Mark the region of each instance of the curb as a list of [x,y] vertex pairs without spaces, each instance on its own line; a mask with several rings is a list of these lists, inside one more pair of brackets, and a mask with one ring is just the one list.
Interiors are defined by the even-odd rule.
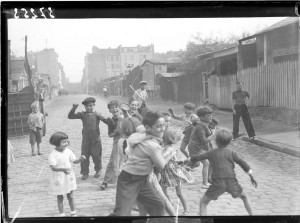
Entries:
[[243,136],[245,137],[241,137],[242,140],[261,146],[274,150],[280,152],[290,155],[300,158],[300,149],[298,149],[298,148],[285,145],[279,143],[273,142],[260,138],[255,137],[257,138],[255,140],[249,139],[250,138]]

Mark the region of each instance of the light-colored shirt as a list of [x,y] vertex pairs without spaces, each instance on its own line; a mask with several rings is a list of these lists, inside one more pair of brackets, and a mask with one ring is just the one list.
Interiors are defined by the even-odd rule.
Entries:
[[44,122],[45,122],[44,117],[44,115],[42,113],[38,112],[36,113],[32,113],[29,115],[28,120],[29,128],[34,131],[36,131],[36,128],[43,128]]
[[139,89],[134,93],[133,97],[135,100],[139,102],[139,108],[142,104],[143,100],[146,101],[148,100],[148,97],[146,89],[143,90]]

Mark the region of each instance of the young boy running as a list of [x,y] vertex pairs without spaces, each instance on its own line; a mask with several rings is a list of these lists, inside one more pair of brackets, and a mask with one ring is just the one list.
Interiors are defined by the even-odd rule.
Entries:
[[234,199],[238,197],[242,199],[245,207],[249,215],[253,215],[252,208],[248,197],[239,183],[238,183],[234,169],[234,164],[236,163],[240,165],[244,171],[248,173],[252,184],[257,188],[257,183],[252,175],[252,171],[249,166],[244,160],[240,158],[236,152],[230,150],[229,145],[232,139],[232,134],[227,129],[221,129],[216,131],[216,143],[218,148],[202,154],[197,156],[194,156],[184,161],[185,165],[191,165],[195,162],[202,160],[208,159],[212,168],[212,185],[208,189],[205,194],[201,199],[200,204],[200,215],[202,216],[207,215],[207,206],[211,200],[217,200],[219,196],[226,192],[230,193]]
[[85,107],[86,111],[82,112],[77,112],[75,115],[75,111],[79,104],[73,104],[73,107],[69,113],[68,116],[69,119],[81,119],[83,124],[81,154],[87,158],[81,162],[81,168],[82,180],[86,180],[89,176],[89,159],[91,155],[95,166],[94,168],[96,172],[94,176],[96,178],[100,178],[100,172],[102,168],[101,158],[102,154],[102,146],[101,142],[99,124],[101,119],[106,124],[106,119],[98,112],[94,111],[95,105],[95,98],[91,97],[87,97],[82,103]]
[[186,153],[186,148],[189,143],[190,137],[193,130],[192,120],[197,117],[195,116],[193,116],[195,108],[195,106],[193,103],[187,102],[189,103],[184,104],[184,114],[178,116],[174,114],[173,110],[171,109],[168,110],[174,119],[176,119],[184,122],[183,131],[184,136],[180,147],[180,151],[187,157],[189,157],[187,151]]

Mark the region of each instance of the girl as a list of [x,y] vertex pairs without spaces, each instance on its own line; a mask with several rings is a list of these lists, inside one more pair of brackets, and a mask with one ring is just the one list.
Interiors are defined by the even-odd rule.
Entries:
[[174,144],[175,144],[180,140],[180,136],[173,130],[167,129],[164,134],[163,138],[165,146],[162,152],[162,155],[166,161],[168,161],[165,167],[161,171],[161,180],[160,184],[164,192],[170,201],[167,191],[167,187],[175,187],[177,195],[181,202],[183,206],[184,211],[182,215],[190,215],[186,203],[186,201],[182,193],[182,183],[191,183],[195,180],[184,167],[179,165],[176,161],[176,157],[178,152],[178,150],[174,148]]
[[57,203],[59,211],[59,216],[65,216],[63,205],[63,195],[67,194],[67,199],[68,199],[71,211],[71,216],[76,216],[76,212],[75,207],[73,196],[73,192],[76,188],[76,180],[74,172],[71,163],[77,164],[86,158],[82,155],[77,161],[73,152],[68,148],[67,148],[69,144],[68,135],[62,132],[55,132],[50,138],[50,144],[55,146],[55,148],[50,154],[48,159],[52,172],[50,180],[50,190],[52,194],[57,196]]

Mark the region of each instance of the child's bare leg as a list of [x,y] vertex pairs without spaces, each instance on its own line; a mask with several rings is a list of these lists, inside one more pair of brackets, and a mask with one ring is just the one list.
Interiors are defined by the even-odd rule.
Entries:
[[168,199],[169,201],[170,199],[170,198],[167,191],[167,187],[163,186],[161,186],[162,189],[164,193]]
[[68,198],[70,208],[73,213],[75,210],[75,205],[73,197],[73,191],[71,191],[71,192],[67,194],[67,200]]
[[186,206],[186,201],[182,193],[182,186],[180,186],[182,185],[178,186],[174,189],[176,189],[176,193],[182,204],[184,211],[188,211],[187,204]]
[[32,155],[36,154],[34,153],[34,149],[35,145],[33,144],[31,144]]
[[38,154],[42,154],[40,152],[40,143],[37,143],[37,146]]
[[240,196],[240,197],[243,201],[245,208],[247,211],[249,215],[253,215],[253,213],[251,203],[246,193],[243,191],[241,195]]
[[209,165],[208,172],[208,182],[211,183],[212,179],[211,180],[212,170],[211,165]]
[[64,213],[64,211],[63,208],[64,210],[63,205],[63,195],[57,195],[57,201],[58,209],[60,214]]
[[201,198],[200,203],[200,211],[199,215],[202,216],[206,216],[207,214],[207,207],[208,203],[212,200],[205,195]]
[[184,157],[185,155],[187,159],[189,156],[187,152],[186,153],[187,142],[186,144],[183,140],[180,147],[180,151],[184,154]]
[[206,160],[200,162],[203,164],[202,174],[203,180],[203,185],[207,185],[208,183],[208,176],[209,162]]

